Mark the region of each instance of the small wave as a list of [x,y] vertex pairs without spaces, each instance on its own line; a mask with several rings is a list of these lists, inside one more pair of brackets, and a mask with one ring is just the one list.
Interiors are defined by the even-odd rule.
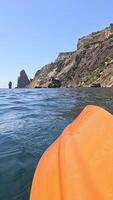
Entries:
[[21,151],[20,149],[16,149],[16,150],[4,152],[0,153],[0,159],[3,158],[10,157],[15,155],[15,157],[18,153],[19,155]]

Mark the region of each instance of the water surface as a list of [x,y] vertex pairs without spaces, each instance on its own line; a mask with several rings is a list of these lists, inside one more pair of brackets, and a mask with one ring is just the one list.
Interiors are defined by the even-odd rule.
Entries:
[[66,125],[70,123],[80,112],[86,105],[90,104],[94,104],[105,108],[113,114],[113,89],[109,88],[105,89],[105,88],[85,88],[83,89],[33,89],[35,90],[27,89],[11,89],[13,90],[1,89],[0,92],[0,199],[7,200],[29,200],[29,193],[31,185],[33,173],[39,159],[45,150],[58,136]]

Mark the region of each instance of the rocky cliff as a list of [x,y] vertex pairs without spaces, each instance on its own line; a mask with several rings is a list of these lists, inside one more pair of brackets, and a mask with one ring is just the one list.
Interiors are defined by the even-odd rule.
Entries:
[[87,87],[94,86],[111,87],[113,84],[113,24],[110,24],[110,26],[101,31],[91,33],[90,35],[80,38],[77,45],[77,50],[70,52],[60,53],[56,60],[52,63],[45,66],[40,70],[37,71],[34,78],[28,86],[28,87],[32,88],[45,87]]
[[28,85],[30,84],[30,80],[29,80],[27,75],[25,71],[26,70],[22,70],[20,73],[20,74],[17,81],[17,88],[24,88]]

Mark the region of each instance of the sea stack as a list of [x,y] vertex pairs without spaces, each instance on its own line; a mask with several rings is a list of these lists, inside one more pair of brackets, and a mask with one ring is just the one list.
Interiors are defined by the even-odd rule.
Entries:
[[25,71],[26,70],[22,70],[20,73],[20,74],[17,81],[17,88],[25,88],[30,82],[30,80],[29,80],[27,75]]
[[12,89],[12,83],[11,80],[8,84],[9,89]]

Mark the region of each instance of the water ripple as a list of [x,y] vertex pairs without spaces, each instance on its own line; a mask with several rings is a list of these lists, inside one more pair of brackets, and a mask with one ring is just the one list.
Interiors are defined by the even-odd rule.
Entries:
[[95,104],[103,107],[113,113],[113,91],[111,88],[107,89],[98,88],[74,89],[69,89],[28,89],[18,89],[6,90],[1,89],[0,92],[0,187],[0,199],[23,200],[29,200],[29,193],[33,175],[37,162],[40,158],[44,151],[58,136],[66,125],[72,121],[80,112],[86,105],[91,104]]

